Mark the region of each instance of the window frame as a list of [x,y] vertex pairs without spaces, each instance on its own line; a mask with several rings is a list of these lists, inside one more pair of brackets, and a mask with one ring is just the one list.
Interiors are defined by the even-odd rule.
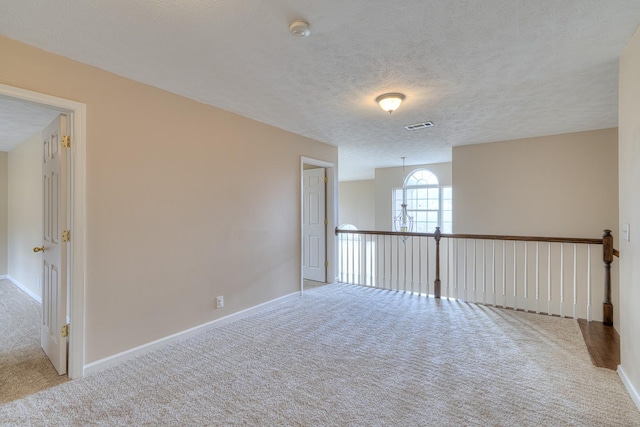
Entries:
[[[438,188],[438,209],[411,209],[407,208],[407,214],[413,218],[414,230],[417,229],[417,213],[424,212],[427,216],[426,223],[427,227],[430,222],[428,217],[430,212],[435,212],[437,216],[437,225],[443,233],[453,233],[453,218],[446,223],[450,225],[450,229],[445,230],[444,213],[444,195],[445,189],[450,189],[451,193],[451,209],[446,211],[453,213],[452,199],[453,200],[452,194],[453,192],[452,186],[441,186],[437,177],[433,172],[425,168],[419,168],[412,171],[405,177],[402,187],[393,187],[391,196],[392,202],[392,230],[396,231],[395,219],[401,211],[397,202],[407,201],[407,190],[429,189]],[[435,179],[436,183],[417,185],[407,185],[408,181],[413,178],[415,174],[424,171],[426,171]],[[401,198],[397,199],[398,192],[401,192]],[[426,233],[434,233],[435,229],[431,231],[427,230]],[[423,220],[421,223],[425,223]]]

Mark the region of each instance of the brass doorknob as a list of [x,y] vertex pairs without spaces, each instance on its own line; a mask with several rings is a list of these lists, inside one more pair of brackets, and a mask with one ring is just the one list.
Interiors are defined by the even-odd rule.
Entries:
[[44,246],[40,247],[34,247],[33,250],[35,253],[40,252],[44,252],[45,250]]

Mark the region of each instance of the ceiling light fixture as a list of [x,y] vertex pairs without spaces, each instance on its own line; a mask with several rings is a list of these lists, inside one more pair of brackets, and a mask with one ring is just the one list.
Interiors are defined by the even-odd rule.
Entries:
[[376,99],[376,101],[384,111],[391,113],[396,110],[405,98],[405,95],[398,93],[388,93],[378,96]]
[[298,37],[302,37],[300,38],[307,37],[310,33],[310,28],[308,23],[304,21],[300,20],[295,20],[290,25],[290,32],[293,36]]

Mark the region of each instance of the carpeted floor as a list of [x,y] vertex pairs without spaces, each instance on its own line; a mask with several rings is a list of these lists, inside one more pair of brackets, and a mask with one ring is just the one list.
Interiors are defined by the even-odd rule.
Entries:
[[60,384],[68,380],[67,376],[59,376],[41,348],[40,341],[41,306],[31,298],[7,280],[0,280],[0,404],[24,397],[35,392]]
[[302,426],[640,426],[640,415],[614,371],[593,367],[576,321],[346,285],[330,285],[312,289],[297,297],[253,315],[82,379],[72,381],[20,400],[0,406],[0,425],[273,425]]

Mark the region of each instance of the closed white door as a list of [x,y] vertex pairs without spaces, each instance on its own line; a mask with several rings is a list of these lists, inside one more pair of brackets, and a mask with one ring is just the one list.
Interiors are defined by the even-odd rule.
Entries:
[[325,221],[326,217],[325,206],[326,202],[325,197],[326,188],[325,179],[325,168],[318,168],[316,169],[304,170],[303,178],[303,278],[316,281],[326,282],[326,226]]
[[42,252],[42,301],[43,315],[41,331],[41,346],[60,375],[67,373],[67,339],[63,329],[66,324],[67,308],[66,263],[67,243],[68,237],[63,235],[67,225],[66,198],[67,194],[66,179],[66,150],[62,144],[63,137],[66,133],[66,115],[59,115],[43,132],[43,238],[42,247],[33,249]]

